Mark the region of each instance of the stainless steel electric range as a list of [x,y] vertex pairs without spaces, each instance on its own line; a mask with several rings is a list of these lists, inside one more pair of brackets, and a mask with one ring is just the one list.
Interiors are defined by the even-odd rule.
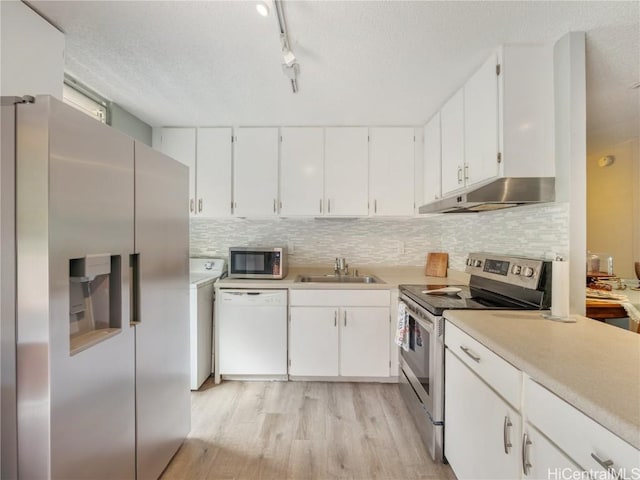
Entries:
[[444,345],[443,336],[444,328],[443,313],[447,310],[465,309],[470,310],[493,310],[497,309],[524,310],[548,309],[551,304],[551,263],[543,260],[520,257],[505,256],[486,253],[471,253],[466,261],[466,272],[471,274],[469,285],[400,285],[400,302],[406,313],[405,319],[408,329],[404,344],[401,348],[401,363],[400,386],[402,394],[428,450],[435,461],[441,462],[443,458],[444,404]]

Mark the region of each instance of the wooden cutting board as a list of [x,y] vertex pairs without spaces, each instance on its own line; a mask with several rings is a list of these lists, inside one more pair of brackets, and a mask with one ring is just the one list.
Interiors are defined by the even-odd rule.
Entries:
[[448,253],[430,252],[432,253],[428,253],[425,271],[425,276],[442,277],[447,277]]

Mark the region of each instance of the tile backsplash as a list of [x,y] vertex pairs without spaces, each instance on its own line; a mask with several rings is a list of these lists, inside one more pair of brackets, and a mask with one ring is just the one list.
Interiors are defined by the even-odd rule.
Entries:
[[469,251],[480,251],[538,257],[551,253],[567,254],[569,247],[569,204],[559,203],[530,206],[477,214],[454,214],[436,215],[412,218],[308,219],[191,219],[191,256],[227,256],[229,246],[262,245],[293,245],[295,251],[289,258],[291,265],[333,264],[335,257],[345,257],[350,265],[409,266],[421,266],[425,264],[427,251],[449,252],[450,267],[462,271]]

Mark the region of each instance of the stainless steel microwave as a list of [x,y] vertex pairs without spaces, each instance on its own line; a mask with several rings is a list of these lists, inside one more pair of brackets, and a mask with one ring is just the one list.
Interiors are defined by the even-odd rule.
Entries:
[[287,274],[288,270],[287,247],[231,247],[229,250],[228,277],[233,278],[268,279],[283,279]]

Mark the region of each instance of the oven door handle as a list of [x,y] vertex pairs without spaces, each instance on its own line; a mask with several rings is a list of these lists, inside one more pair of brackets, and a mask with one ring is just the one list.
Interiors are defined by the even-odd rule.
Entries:
[[426,322],[422,319],[415,316],[414,315],[414,320],[425,330],[429,333],[433,335],[434,333],[434,327],[432,323],[428,323]]
[[417,312],[417,309],[413,306],[417,304],[412,301],[406,298],[400,297],[399,301],[405,304],[407,312],[410,314],[419,325],[431,334],[434,334],[434,324],[431,322],[422,318]]

